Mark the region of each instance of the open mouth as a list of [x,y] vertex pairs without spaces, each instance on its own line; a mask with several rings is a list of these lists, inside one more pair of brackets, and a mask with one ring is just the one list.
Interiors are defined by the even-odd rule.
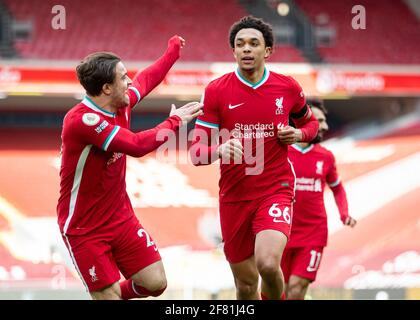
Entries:
[[252,57],[243,57],[241,60],[245,63],[249,63],[254,61],[254,58]]

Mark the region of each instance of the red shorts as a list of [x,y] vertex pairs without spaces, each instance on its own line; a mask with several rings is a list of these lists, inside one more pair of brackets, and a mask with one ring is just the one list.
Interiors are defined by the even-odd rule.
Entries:
[[290,276],[293,275],[301,277],[310,280],[311,282],[315,281],[317,273],[319,269],[320,264],[324,247],[322,246],[306,246],[308,247],[287,248],[284,250],[281,262],[281,267],[284,277],[286,283],[288,283]]
[[288,237],[290,233],[292,217],[292,201],[293,197],[292,193],[285,193],[248,201],[231,202],[225,203],[220,203],[220,217],[225,256],[229,263],[238,263],[245,260],[254,254],[255,242],[256,234],[264,230],[276,230],[282,232]]
[[110,227],[105,226],[91,234],[79,236],[63,236],[63,238],[77,271],[83,282],[90,292],[99,290],[108,286],[120,280],[120,272],[127,279],[139,271],[157,261],[161,260],[157,247],[150,236],[143,228],[135,216],[130,220],[115,226]]

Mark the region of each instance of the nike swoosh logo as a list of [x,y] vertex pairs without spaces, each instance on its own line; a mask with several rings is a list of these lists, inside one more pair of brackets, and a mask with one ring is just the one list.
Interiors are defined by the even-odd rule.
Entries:
[[230,103],[229,106],[228,108],[230,109],[234,109],[244,104],[245,103],[241,103],[239,104],[233,105],[233,107]]

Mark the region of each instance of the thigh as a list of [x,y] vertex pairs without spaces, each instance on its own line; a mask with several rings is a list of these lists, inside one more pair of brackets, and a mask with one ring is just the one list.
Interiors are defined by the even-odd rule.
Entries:
[[293,270],[291,271],[291,275],[298,276],[302,278],[307,279],[311,282],[315,281],[322,257],[323,249],[325,248],[318,246],[309,246],[307,247],[299,248],[296,253],[295,262]]
[[114,230],[115,234],[115,239],[113,243],[113,255],[120,271],[126,279],[130,278],[134,275],[148,266],[153,264],[156,262],[162,260],[158,250],[157,245],[149,233],[143,227],[135,216],[133,218]]
[[257,207],[255,201],[239,201],[241,202],[227,203],[220,203],[220,216],[221,228],[224,245],[224,250],[226,258],[230,264],[236,264],[249,258],[254,254],[255,236],[252,231],[252,221]]
[[280,269],[281,258],[284,250],[287,243],[287,238],[282,232],[275,230],[263,230],[258,232],[256,236],[255,247],[255,258],[257,266],[275,266]]
[[100,290],[110,286],[120,279],[120,274],[116,263],[112,255],[112,249],[107,235],[101,236],[97,234],[93,237],[81,236],[64,236],[63,238],[71,257],[77,271],[88,291],[91,292]]
[[267,230],[275,230],[283,233],[286,237],[288,239],[290,235],[293,212],[292,202],[293,198],[290,193],[283,193],[268,197],[260,201],[252,226],[254,234],[257,234],[262,231]]

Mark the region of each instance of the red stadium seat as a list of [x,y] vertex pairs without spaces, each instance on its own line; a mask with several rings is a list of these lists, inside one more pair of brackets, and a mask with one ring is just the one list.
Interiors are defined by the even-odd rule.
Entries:
[[[366,30],[353,30],[351,23],[352,19],[355,15],[351,13],[356,1],[350,0],[333,1],[325,0],[312,1],[308,0],[296,0],[297,5],[308,15],[313,24],[317,25],[320,16],[327,17],[327,21],[321,25],[330,26],[336,29],[335,43],[330,47],[319,47],[318,50],[323,58],[328,62],[335,63],[396,63],[405,64],[420,63],[420,42],[414,39],[420,39],[420,23],[406,5],[402,1],[398,0],[387,2],[383,2],[372,0],[361,0],[356,3],[364,6],[366,10]],[[396,27],[395,21],[398,21],[398,27]]]
[[[51,26],[51,20],[53,16],[50,9],[57,3],[52,0],[47,0],[40,2],[25,0],[18,1],[6,0],[5,2],[14,17],[19,20],[32,20],[34,27],[31,39],[26,41],[19,41],[15,43],[15,48],[23,58],[60,59],[73,59],[78,60],[93,51],[112,51],[119,55],[125,60],[140,60],[149,61],[154,60],[165,50],[167,40],[174,34],[179,34],[187,40],[187,46],[182,53],[182,61],[234,61],[228,42],[228,31],[233,22],[248,14],[235,0],[214,0],[210,2],[199,2],[195,0],[186,0],[178,2],[155,0],[130,0],[120,1],[112,0],[105,2],[98,0],[90,0],[86,1],[78,0],[64,0],[59,3],[66,8],[66,30],[54,30]],[[274,62],[300,62],[305,60],[297,49],[292,47],[281,47],[270,60]]]

